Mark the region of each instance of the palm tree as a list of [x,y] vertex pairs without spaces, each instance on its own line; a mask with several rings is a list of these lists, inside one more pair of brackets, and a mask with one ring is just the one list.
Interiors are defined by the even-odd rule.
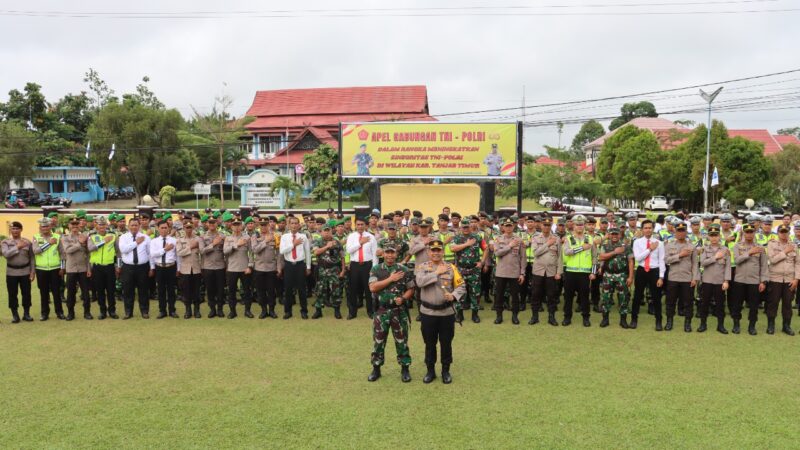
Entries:
[[288,209],[294,206],[293,198],[299,198],[302,192],[302,187],[290,178],[285,176],[277,176],[270,185],[270,195],[274,195],[275,191],[284,191],[285,195],[286,203],[285,207]]

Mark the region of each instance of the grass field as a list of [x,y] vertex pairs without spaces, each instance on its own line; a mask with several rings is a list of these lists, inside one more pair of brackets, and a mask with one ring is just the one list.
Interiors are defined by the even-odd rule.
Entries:
[[367,383],[371,345],[370,323],[362,313],[356,321],[335,321],[328,310],[322,320],[192,319],[93,321],[51,321],[11,325],[3,288],[0,340],[0,448],[460,448],[797,448],[796,415],[800,402],[798,349],[800,338],[765,334],[766,319],[759,322],[759,336],[653,332],[651,316],[645,316],[638,330],[600,329],[595,314],[592,328],[492,324],[486,310],[482,324],[465,323],[456,333],[452,385],[423,385],[423,349],[418,324],[411,325],[412,384],[401,384],[391,343],[382,380]]

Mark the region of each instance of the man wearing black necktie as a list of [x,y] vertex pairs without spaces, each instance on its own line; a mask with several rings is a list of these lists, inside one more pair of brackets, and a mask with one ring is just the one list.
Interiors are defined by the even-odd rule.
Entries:
[[149,285],[148,274],[150,265],[149,256],[149,246],[150,238],[145,234],[140,232],[140,222],[136,217],[129,221],[128,227],[129,232],[122,235],[119,239],[119,245],[123,266],[121,272],[121,278],[125,311],[124,319],[130,319],[133,313],[134,295],[138,292],[138,300],[142,318],[149,319]]
[[149,247],[151,270],[156,279],[158,295],[159,314],[156,319],[163,319],[168,315],[173,318],[178,318],[175,308],[176,297],[177,256],[175,247],[176,243],[175,238],[169,235],[172,230],[167,221],[162,220],[158,224],[158,228],[159,236],[151,241]]

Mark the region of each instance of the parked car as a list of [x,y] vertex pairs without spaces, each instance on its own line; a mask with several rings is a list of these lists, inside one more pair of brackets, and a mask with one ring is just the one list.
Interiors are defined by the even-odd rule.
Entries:
[[589,200],[581,198],[570,198],[566,197],[561,200],[562,209],[564,210],[578,212],[593,212],[603,214],[607,213],[607,208],[599,203],[592,206],[592,202]]
[[551,208],[555,202],[555,198],[544,193],[541,193],[540,198],[538,202],[541,206],[543,206],[547,208]]
[[654,196],[645,202],[644,209],[647,210],[661,210],[665,211],[669,210],[670,204],[665,196]]

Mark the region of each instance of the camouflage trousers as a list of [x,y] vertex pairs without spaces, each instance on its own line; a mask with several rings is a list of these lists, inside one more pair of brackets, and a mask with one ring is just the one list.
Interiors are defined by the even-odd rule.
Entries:
[[394,339],[397,355],[397,360],[400,365],[406,366],[411,364],[411,359],[408,344],[408,332],[409,316],[404,307],[397,307],[387,308],[381,304],[375,313],[373,320],[373,338],[374,344],[371,359],[372,365],[377,366],[383,365],[384,361],[384,354],[386,343],[390,328]]
[[601,289],[601,308],[604,313],[610,312],[614,305],[614,293],[617,293],[619,305],[619,311],[621,315],[627,315],[629,312],[629,305],[630,295],[629,290],[626,284],[627,273],[611,273],[605,272],[603,275]]
[[317,272],[317,278],[314,290],[315,302],[315,307],[320,309],[324,306],[339,308],[342,302],[342,281],[339,275],[341,268],[337,266],[329,268],[324,268],[320,266]]
[[456,306],[462,310],[470,309],[473,311],[478,311],[479,307],[479,300],[481,293],[481,274],[480,269],[474,267],[470,268],[465,268],[459,267],[458,269],[464,281],[466,289],[466,295],[464,295],[461,301],[456,303]]

